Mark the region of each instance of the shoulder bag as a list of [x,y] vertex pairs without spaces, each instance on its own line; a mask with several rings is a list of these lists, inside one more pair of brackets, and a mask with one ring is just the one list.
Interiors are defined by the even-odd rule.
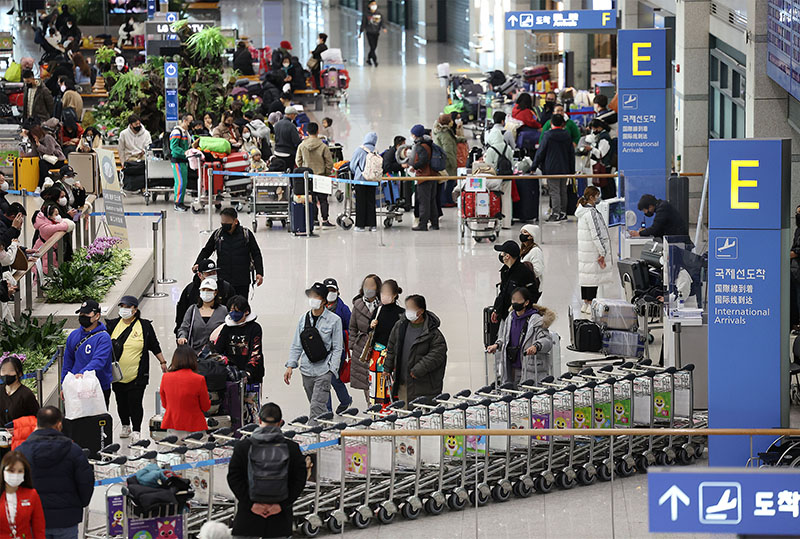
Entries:
[[[359,357],[359,361],[363,363],[369,363],[372,352],[374,345],[374,340],[375,328],[371,328],[367,334],[367,339]],[[375,312],[374,316],[370,320],[370,322],[377,319],[379,315],[382,305],[380,305]]]
[[321,335],[315,326],[316,325],[312,325],[310,313],[306,313],[304,329],[300,334],[301,345],[306,355],[311,363],[317,363],[325,360],[329,353],[324,343]]
[[[113,355],[111,368],[112,372],[112,382],[118,382],[122,380],[123,376],[121,366],[119,362],[124,351],[124,345],[127,339],[130,335],[133,329],[133,326],[140,320],[137,320],[132,323],[116,338],[112,338],[112,353]],[[119,323],[122,323],[121,319]]]

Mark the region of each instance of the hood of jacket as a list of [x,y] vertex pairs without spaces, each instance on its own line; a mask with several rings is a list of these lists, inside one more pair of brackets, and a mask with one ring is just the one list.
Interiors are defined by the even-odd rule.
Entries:
[[426,319],[425,322],[426,328],[423,333],[429,333],[436,329],[440,327],[441,322],[437,315],[430,311],[426,311],[425,314]]
[[370,132],[366,134],[366,135],[362,143],[365,147],[367,147],[370,151],[374,151],[377,143],[378,136],[376,132]]
[[32,467],[40,466],[44,468],[51,467],[54,463],[64,461],[68,456],[72,448],[73,441],[61,432],[54,429],[49,428],[47,429],[38,429],[31,434],[26,441],[30,450],[30,463]]
[[553,128],[548,131],[547,137],[553,141],[556,141],[561,143],[568,142],[572,145],[572,139],[569,133],[566,129],[562,128]]
[[594,209],[594,207],[592,206],[586,206],[579,204],[576,209],[575,215],[577,219],[578,218]]
[[315,151],[326,145],[323,140],[317,137],[312,137],[310,136],[303,140],[302,145],[307,148],[311,151]]
[[541,318],[541,324],[543,328],[548,328],[552,325],[556,318],[556,313],[546,307],[537,304],[533,304],[532,308],[538,311],[531,316]]
[[229,314],[225,318],[225,324],[230,327],[243,326],[252,321],[254,321],[257,319],[257,315],[254,313],[250,313],[246,318],[244,322],[240,322],[238,323],[233,321]]
[[274,426],[261,426],[254,430],[250,438],[262,442],[274,442],[283,440],[284,437],[280,427]]
[[435,134],[438,133],[447,132],[451,132],[449,133],[454,134],[451,128],[452,124],[444,125],[440,124],[437,120],[433,126],[432,132]]

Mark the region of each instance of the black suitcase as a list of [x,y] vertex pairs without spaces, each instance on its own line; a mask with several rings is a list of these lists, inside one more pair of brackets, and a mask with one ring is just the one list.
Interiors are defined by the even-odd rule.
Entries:
[[491,320],[491,316],[494,310],[494,306],[490,306],[483,309],[483,334],[484,346],[487,347],[496,343],[498,335],[500,323],[493,323]]
[[[306,233],[306,223],[305,208],[303,203],[297,203],[291,200],[290,205],[290,216],[289,231],[296,235]],[[311,232],[313,233],[316,216],[316,206],[311,204],[309,200],[309,207]]]
[[63,425],[63,432],[76,443],[81,447],[89,450],[89,458],[94,459],[100,459],[99,450],[109,445],[113,442],[112,434],[113,426],[113,420],[110,414],[107,413],[98,415],[71,420],[64,418]]
[[145,188],[145,164],[143,160],[138,162],[127,162],[123,168],[122,172],[123,172],[122,184],[123,190],[127,191],[138,192]]

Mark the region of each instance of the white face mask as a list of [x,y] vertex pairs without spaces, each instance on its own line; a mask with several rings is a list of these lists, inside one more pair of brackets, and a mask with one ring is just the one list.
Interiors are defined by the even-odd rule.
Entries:
[[4,182],[0,183],[0,190],[8,192],[7,191],[10,189],[9,184],[7,181],[2,181]]
[[60,215],[56,215],[53,219],[54,222],[59,223],[62,221],[62,217]]
[[2,473],[4,473],[4,479],[7,484],[12,487],[17,487],[21,485],[24,481],[25,477],[24,473],[14,473],[6,470]]
[[66,206],[67,204],[67,198],[65,197],[60,197],[58,201],[58,204],[61,206]]
[[199,295],[200,295],[201,300],[204,302],[212,302],[215,296],[215,291],[201,290]]
[[67,89],[65,85],[61,85],[60,88],[61,92],[64,93]]
[[364,292],[364,297],[371,300],[372,299],[377,295],[377,291],[374,289],[365,289]]
[[308,298],[308,303],[310,307],[312,310],[316,310],[320,308],[322,304],[322,300],[317,298]]
[[217,281],[217,277],[216,273],[214,274],[208,274],[204,277],[207,279],[210,279],[214,281]]
[[407,319],[411,322],[412,322],[416,321],[418,317],[417,315],[417,311],[412,309],[406,309],[405,311],[405,315]]
[[335,302],[338,298],[338,293],[336,292],[329,292],[326,299],[330,303]]
[[118,311],[120,316],[123,320],[127,320],[131,318],[133,316],[133,312],[132,308],[120,307]]
[[71,186],[74,184],[75,180],[75,178],[71,176],[67,176],[62,179],[67,185]]
[[246,140],[250,138],[251,136],[252,135],[248,132],[246,132],[242,134],[242,137]]
[[283,66],[284,69],[288,69],[290,67],[290,63],[284,63]]
[[371,5],[370,8],[370,10],[374,12],[375,11],[377,10],[377,5]]

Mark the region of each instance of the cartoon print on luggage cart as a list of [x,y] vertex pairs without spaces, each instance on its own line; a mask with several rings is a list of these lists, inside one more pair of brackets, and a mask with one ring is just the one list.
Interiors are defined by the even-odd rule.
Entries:
[[446,437],[444,442],[445,452],[446,456],[453,457],[458,457],[462,456],[464,447],[464,436],[455,436],[451,435]]
[[356,445],[346,446],[345,451],[346,471],[349,472],[361,475],[366,475],[366,469],[368,465],[367,456],[367,450],[366,445],[358,444]]
[[615,425],[630,425],[630,399],[626,399],[622,400],[615,401],[614,408],[614,421]]
[[670,407],[671,396],[669,392],[664,393],[656,393],[653,399],[654,409],[654,413],[656,417],[665,418],[670,418]]

